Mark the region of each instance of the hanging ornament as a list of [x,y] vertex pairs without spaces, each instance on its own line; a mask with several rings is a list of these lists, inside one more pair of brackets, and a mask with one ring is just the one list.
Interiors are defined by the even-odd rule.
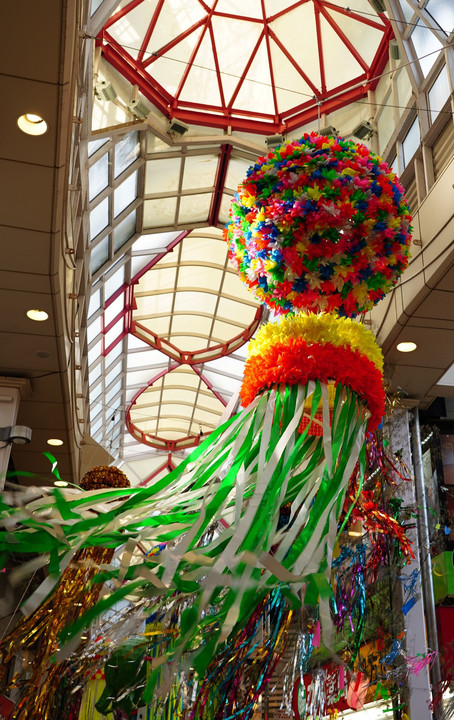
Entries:
[[233,201],[226,233],[230,258],[243,282],[250,288],[258,300],[265,303],[276,313],[335,310],[340,314],[352,317],[371,308],[391,290],[408,264],[410,240],[410,216],[403,189],[391,168],[364,145],[348,140],[311,133],[298,140],[279,146],[251,166]]

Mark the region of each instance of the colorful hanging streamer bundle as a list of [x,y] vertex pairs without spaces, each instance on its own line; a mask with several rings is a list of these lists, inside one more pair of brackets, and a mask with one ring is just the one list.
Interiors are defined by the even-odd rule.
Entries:
[[[178,686],[182,688],[193,669],[202,682],[196,695],[192,718],[248,717],[281,652],[291,607],[318,606],[324,643],[331,647],[330,568],[349,481],[356,466],[355,500],[361,492],[365,469],[365,434],[379,424],[385,408],[382,381],[383,357],[371,333],[349,318],[370,308],[392,288],[409,261],[410,219],[402,188],[388,166],[361,144],[312,134],[275,150],[252,167],[233,204],[227,235],[231,257],[243,281],[278,314],[310,310],[309,316],[288,317],[261,329],[250,347],[241,394],[245,409],[216,430],[174,471],[146,488],[103,490],[101,474],[94,471],[83,495],[70,490],[51,490],[43,497],[4,494],[0,508],[0,550],[4,553],[40,553],[51,561],[54,583],[76,552],[118,552],[118,562],[102,568],[86,587],[99,590],[106,581],[110,589],[65,628],[67,617],[58,626],[61,640],[76,639],[102,613],[124,598],[150,613],[160,628],[159,638],[134,641],[117,649],[118,663],[129,660],[135,676],[115,697],[116,707],[129,711],[158,697],[161,708]],[[255,640],[259,623],[272,614],[274,623],[267,642],[259,648]],[[311,712],[324,710],[322,671],[312,696]],[[35,611],[51,588],[48,582],[28,600],[28,608]],[[108,710],[113,694],[108,688],[96,707]]]
[[[339,383],[330,394],[325,378],[290,384],[284,376],[280,383],[263,390],[246,409],[212,434],[177,470],[148,488],[90,491],[76,497],[72,491],[51,491],[49,496],[14,509],[3,504],[3,522],[9,527],[0,536],[0,549],[49,552],[57,559],[78,547],[117,547],[126,543],[118,567],[100,574],[99,581],[112,580],[118,588],[71,627],[69,635],[74,636],[98,614],[123,597],[152,597],[157,612],[168,612],[186,596],[190,602],[181,615],[180,634],[172,647],[155,659],[144,696],[150,698],[158,682],[159,664],[170,659],[176,663],[184,652],[192,650],[197,671],[202,675],[217,646],[245,626],[253,608],[277,586],[297,606],[300,602],[295,593],[303,591],[309,604],[316,604],[320,594],[328,609],[329,584],[327,576],[348,481],[364,446],[364,437],[370,413],[354,390]],[[316,437],[299,428],[306,413],[311,421],[321,412],[322,436]],[[137,544],[168,544],[160,554],[138,558]],[[288,525],[279,527],[280,509],[284,504],[290,507]],[[326,314],[326,334],[333,338],[332,318]],[[219,520],[215,536],[206,539],[209,528]],[[325,629],[329,630],[329,608],[324,615]],[[115,505],[102,503],[116,497],[121,501]]]
[[[62,563],[64,570],[58,583],[59,564],[55,555],[51,554],[49,567],[50,575],[39,588],[35,600],[36,609],[18,623],[11,633],[0,641],[0,677],[4,676],[10,661],[21,651],[27,650],[33,653],[32,667],[24,674],[16,673],[9,688],[32,688],[33,693],[24,693],[10,714],[11,720],[46,720],[53,716],[59,683],[70,668],[66,662],[59,662],[57,653],[61,651],[60,634],[68,624],[75,622],[86,612],[96,605],[102,585],[91,583],[103,564],[110,564],[114,550],[101,547],[93,547],[76,550],[75,546]],[[91,478],[96,476],[96,484],[101,487],[129,487],[129,482],[124,474],[115,467],[100,467],[88,473],[81,482],[81,488],[92,486]],[[65,504],[59,490],[55,489],[55,504]],[[27,615],[34,606],[26,602],[22,611]],[[35,552],[40,549],[31,541],[29,552]],[[41,566],[32,560],[30,565],[35,568]],[[46,526],[47,522],[43,517],[42,521]],[[14,537],[10,537],[12,542],[14,547]]]
[[279,146],[249,168],[246,179],[240,186],[231,207],[230,221],[226,231],[230,257],[240,276],[257,298],[278,313],[303,309],[310,311],[336,310],[340,315],[354,316],[371,308],[393,287],[408,263],[410,239],[410,215],[402,187],[390,167],[364,145],[348,140],[311,133],[298,140]]

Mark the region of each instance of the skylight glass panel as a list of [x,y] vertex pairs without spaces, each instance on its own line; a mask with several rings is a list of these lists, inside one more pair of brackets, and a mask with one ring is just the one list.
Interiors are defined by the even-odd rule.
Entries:
[[118,251],[134,234],[136,231],[136,216],[137,218],[136,210],[135,210],[127,216],[114,230],[114,252]]
[[105,348],[107,349],[119,336],[123,332],[124,326],[124,321],[123,316],[105,335]]
[[98,271],[109,259],[109,235],[103,239],[95,246],[91,248],[91,263],[90,261],[91,272],[94,273]]
[[173,226],[175,222],[175,217],[177,200],[174,196],[173,198],[153,199],[144,201],[144,227],[149,228],[157,227],[158,228],[164,228],[170,225]]
[[118,217],[128,206],[134,201],[137,196],[137,179],[138,173],[136,171],[124,181],[119,186],[114,192],[114,217]]
[[450,92],[447,69],[444,65],[437,78],[428,92],[431,120],[433,123],[449,97]]
[[103,419],[102,417],[95,422],[96,423],[91,424],[91,434],[92,436],[96,435],[101,428],[103,423]]
[[418,118],[416,117],[402,144],[402,151],[403,155],[404,167],[406,167],[416,152],[419,146],[420,142],[420,130],[419,125]]
[[121,141],[115,146],[115,178],[117,177],[135,161],[139,155],[140,150],[139,133],[137,132],[130,133]]
[[215,176],[218,163],[218,155],[210,154],[195,156],[188,156],[185,161],[183,180],[183,190],[210,187],[214,186]]
[[186,196],[181,197],[180,202],[178,221],[180,225],[187,223],[202,222],[207,221],[212,198],[212,194],[206,194],[202,194]]
[[103,190],[108,186],[109,178],[109,174],[108,170],[109,166],[109,154],[105,153],[99,160],[90,167],[89,172],[89,201],[91,201]]
[[423,21],[419,19],[414,28],[411,37],[420,66],[424,76],[427,76],[438,56],[438,51],[442,49],[442,44]]
[[124,294],[120,294],[112,303],[111,302],[104,312],[104,324],[106,328],[124,309]]
[[98,149],[99,149],[108,142],[108,138],[101,138],[101,139],[90,141],[88,144],[88,157],[90,157],[96,153]]
[[122,382],[121,378],[107,393],[105,397],[105,405],[109,405],[119,391],[120,391],[122,383]]
[[163,159],[149,160],[146,167],[146,183],[145,190],[146,194],[162,194],[166,192],[176,191],[178,189],[181,166],[181,157]]
[[90,240],[92,240],[104,229],[109,225],[109,198],[107,197],[90,211]]
[[404,17],[407,22],[410,22],[413,16],[414,12],[413,8],[410,5],[407,1],[408,0],[400,0],[400,4],[402,11]]
[[427,12],[431,15],[447,35],[451,34],[454,28],[454,4],[452,0],[428,0],[426,7]]
[[[91,366],[101,355],[102,348],[100,339],[92,348],[88,350],[88,364]],[[93,335],[91,339],[95,339],[94,338],[100,331],[101,327],[101,323],[99,318],[97,322],[99,329],[95,330],[96,321],[88,327],[87,333],[87,341],[90,342],[88,335],[91,334]]]
[[97,399],[100,396],[103,389],[103,385],[100,381],[97,385],[92,388],[90,388],[90,400],[93,401]]
[[106,356],[105,360],[105,364],[108,369],[116,359],[122,354],[123,350],[123,341],[118,342],[109,352]]
[[[87,342],[88,344],[98,336],[101,332],[101,318],[100,316],[94,319],[87,327]],[[89,361],[90,363],[90,358]]]
[[102,373],[102,365],[100,362],[99,364],[95,366],[90,370],[89,375],[89,382],[90,386],[93,385],[98,380]]
[[108,386],[112,383],[114,379],[118,376],[122,369],[122,363],[118,362],[107,374],[105,377],[105,385]]
[[94,313],[100,309],[101,305],[101,293],[99,288],[92,292],[90,298],[88,313],[89,319]]
[[104,293],[106,301],[123,285],[125,277],[125,269],[124,265],[121,265],[118,270],[111,275],[106,279],[104,289]]

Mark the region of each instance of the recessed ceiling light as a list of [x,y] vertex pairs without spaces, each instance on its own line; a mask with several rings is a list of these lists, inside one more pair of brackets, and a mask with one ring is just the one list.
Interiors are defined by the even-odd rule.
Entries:
[[47,122],[40,116],[36,114],[29,113],[20,116],[17,120],[18,127],[25,133],[27,134],[36,136],[44,134],[48,128]]
[[48,319],[48,313],[42,310],[36,309],[29,309],[26,314],[29,319],[40,322]]
[[405,353],[414,351],[417,347],[416,343],[409,341],[407,342],[402,342],[398,343],[396,347],[398,351]]
[[51,438],[47,440],[47,444],[51,445],[52,446],[59,446],[63,445],[63,440],[56,438]]
[[61,487],[66,487],[70,484],[68,482],[61,480],[58,480],[54,481],[54,486]]

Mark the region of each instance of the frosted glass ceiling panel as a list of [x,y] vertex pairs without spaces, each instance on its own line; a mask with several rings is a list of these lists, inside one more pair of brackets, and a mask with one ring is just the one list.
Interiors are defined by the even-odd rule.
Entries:
[[216,268],[200,266],[186,266],[184,265],[179,267],[178,282],[180,287],[190,287],[199,288],[202,290],[206,288],[219,292],[223,276],[223,271]]
[[107,197],[94,208],[90,212],[90,239],[93,240],[102,230],[108,226],[109,222],[109,198]]
[[424,23],[419,19],[411,34],[411,38],[413,42],[416,54],[418,58],[423,74],[427,76],[438,56],[436,51],[442,49],[442,44]]
[[161,194],[166,192],[175,191],[178,189],[181,166],[181,157],[172,158],[148,160],[146,164],[146,171],[145,194]]
[[[187,292],[179,292],[175,299],[175,310],[181,311],[185,311],[187,307],[196,306],[200,303],[201,297],[199,293]],[[203,310],[207,313],[214,313],[217,297],[206,292],[203,296]]]
[[130,166],[139,155],[140,147],[139,136],[139,132],[130,132],[126,137],[115,146],[115,177],[118,177],[126,168]]
[[134,173],[125,180],[119,186],[114,192],[114,218],[121,214],[126,207],[132,203],[137,196],[137,184],[138,174],[136,170]]
[[96,163],[89,168],[89,201],[91,201],[104,189],[108,186],[109,178],[108,167],[109,169],[109,154],[105,153]]
[[[321,18],[321,28],[324,47],[330,47],[329,56],[325,63],[325,75],[328,88],[333,88],[343,83],[346,77],[356,77],[364,73],[364,70],[351,53],[345,52],[345,46],[342,40],[324,18]],[[337,59],[342,56],[342,63]]]
[[163,227],[170,225],[174,225],[176,209],[176,198],[170,198],[166,199],[144,200],[144,228]]
[[210,155],[188,156],[185,161],[183,180],[183,190],[188,189],[193,189],[210,187],[214,186],[216,170],[217,170],[218,158],[217,154]]
[[166,365],[168,362],[158,350],[151,349],[140,352],[130,352],[127,356],[127,366],[128,370],[139,367],[148,367]]
[[205,222],[208,220],[208,215],[213,196],[211,194],[205,194],[185,196],[181,197],[179,210],[178,221],[181,226],[186,223]]

